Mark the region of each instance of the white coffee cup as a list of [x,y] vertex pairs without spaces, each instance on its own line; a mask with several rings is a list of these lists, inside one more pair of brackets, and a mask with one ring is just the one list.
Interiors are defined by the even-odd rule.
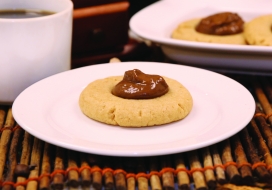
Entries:
[[73,11],[73,3],[69,0],[0,0],[0,12],[4,10],[39,10],[52,12],[55,14],[33,18],[0,18],[0,104],[11,104],[22,91],[34,83],[42,79],[60,72],[61,72],[71,69],[71,50]]

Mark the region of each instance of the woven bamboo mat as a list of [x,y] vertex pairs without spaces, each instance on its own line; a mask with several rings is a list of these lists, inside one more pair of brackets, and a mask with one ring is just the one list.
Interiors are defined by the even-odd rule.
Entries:
[[220,190],[245,189],[272,189],[272,159],[271,155],[272,145],[272,132],[271,128],[272,120],[272,78],[264,77],[238,76],[230,76],[248,88],[255,98],[256,104],[256,111],[255,115],[247,126],[237,134],[219,143],[197,150],[169,155],[148,157],[114,157],[89,154],[73,151],[49,144],[32,136],[17,125],[12,115],[12,109],[8,106],[0,106],[0,185],[1,189],[65,189],[103,189],[132,190],[136,189],[143,190],[152,189],[157,190],[161,189],[170,190],[196,189],[198,190],[215,189]]

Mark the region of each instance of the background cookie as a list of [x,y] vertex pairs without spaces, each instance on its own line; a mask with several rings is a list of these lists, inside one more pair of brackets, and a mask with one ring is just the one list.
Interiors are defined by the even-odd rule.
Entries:
[[79,98],[79,106],[84,114],[93,119],[107,124],[116,125],[127,127],[138,127],[160,125],[168,123],[182,119],[188,115],[192,108],[193,102],[191,95],[187,89],[177,81],[164,77],[164,78],[169,86],[169,91],[164,95],[157,98],[136,100],[134,99],[125,99],[112,95],[111,90],[118,82],[122,80],[123,76],[115,76],[97,80],[89,84],[82,92]]
[[196,31],[195,28],[200,21],[202,19],[191,19],[193,20],[189,20],[182,23],[174,30],[171,36],[172,38],[177,39],[193,41],[202,42],[214,43],[229,44],[239,44],[244,45],[247,43],[246,42],[242,33],[230,35],[221,36],[215,35],[204,34]]
[[271,46],[272,46],[272,14],[270,15],[266,15],[258,17],[252,20],[245,24],[244,31],[244,35],[246,40],[248,44],[252,45]]

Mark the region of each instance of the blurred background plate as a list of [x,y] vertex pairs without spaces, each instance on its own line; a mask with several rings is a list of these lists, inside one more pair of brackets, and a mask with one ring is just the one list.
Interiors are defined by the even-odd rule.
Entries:
[[[242,0],[236,1],[232,0],[226,1],[200,0],[193,0],[189,1],[183,0],[163,0],[152,4],[144,8],[138,12],[131,18],[129,23],[132,34],[144,40],[148,40],[157,44],[161,47],[163,52],[168,58],[177,63],[201,67],[225,70],[242,73],[255,73],[267,75],[271,75],[272,67],[272,47],[262,46],[239,45],[223,44],[217,44],[171,39],[170,36],[172,32],[181,22],[194,18],[202,18],[215,13],[226,11],[238,13],[243,19],[246,22],[258,16],[266,14],[271,14],[272,1],[266,0],[257,1],[253,0]],[[259,9],[255,7],[260,7]]]

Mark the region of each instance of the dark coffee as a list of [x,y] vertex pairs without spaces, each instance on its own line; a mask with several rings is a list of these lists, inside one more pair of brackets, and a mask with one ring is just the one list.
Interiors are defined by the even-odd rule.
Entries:
[[1,18],[8,19],[13,19],[32,18],[46,16],[54,14],[55,12],[46,11],[42,10],[23,10],[19,9],[17,10],[0,10],[0,20]]

